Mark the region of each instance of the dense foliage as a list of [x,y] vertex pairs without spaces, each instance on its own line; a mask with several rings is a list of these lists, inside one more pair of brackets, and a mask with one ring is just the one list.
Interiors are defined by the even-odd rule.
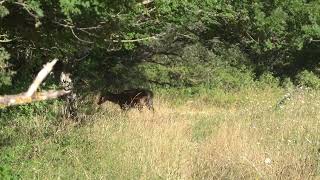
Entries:
[[[220,59],[228,59],[219,69],[223,69],[227,67],[235,68],[239,71],[250,70],[254,78],[268,71],[280,77],[295,77],[300,71],[305,69],[313,71],[317,74],[318,53],[320,34],[320,4],[316,1],[293,0],[279,1],[222,1],[218,0],[196,1],[173,0],[141,1],[128,0],[114,1],[82,0],[73,1],[67,0],[54,1],[38,0],[17,1],[13,0],[2,0],[0,5],[1,25],[0,30],[1,42],[0,57],[1,89],[6,92],[13,87],[11,82],[15,82],[15,89],[25,88],[32,77],[43,63],[54,57],[58,57],[66,63],[72,64],[73,71],[78,72],[77,76],[89,84],[98,77],[101,82],[111,80],[109,84],[117,87],[116,81],[129,81],[134,84],[141,84],[139,80],[145,82],[149,80],[168,85],[169,81],[179,82],[179,85],[195,86],[204,79],[210,79],[210,74],[220,75],[216,73],[199,73],[202,68],[209,69],[203,71],[216,71],[213,65],[221,63]],[[149,71],[153,71],[150,78],[140,71],[141,67],[133,68],[138,64],[151,59],[164,66],[152,66],[148,65],[141,68]],[[199,48],[188,49],[190,56],[182,52],[192,44],[197,44]],[[89,52],[90,56],[79,63],[74,60]],[[229,74],[235,70],[227,68],[225,73]],[[122,78],[127,73],[131,74],[129,79]],[[198,53],[200,57],[193,57]],[[156,75],[158,79],[151,78]]]

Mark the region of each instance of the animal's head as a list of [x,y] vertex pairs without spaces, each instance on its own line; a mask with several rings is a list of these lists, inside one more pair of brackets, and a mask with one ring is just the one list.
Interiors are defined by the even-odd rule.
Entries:
[[104,93],[102,96],[100,93],[99,98],[97,104],[100,105],[102,104],[108,100],[110,100],[113,96],[113,94],[109,92]]
[[97,104],[99,105],[103,104],[106,100],[104,96],[100,96],[98,101]]

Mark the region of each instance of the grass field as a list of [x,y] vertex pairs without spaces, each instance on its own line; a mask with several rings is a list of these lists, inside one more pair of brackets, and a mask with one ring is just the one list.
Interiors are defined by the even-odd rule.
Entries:
[[157,94],[155,100],[155,114],[147,111],[141,113],[133,109],[127,113],[121,112],[117,106],[107,103],[90,115],[85,116],[85,124],[76,124],[64,119],[56,120],[48,119],[45,114],[40,114],[29,120],[22,117],[13,120],[1,129],[0,150],[0,164],[2,160],[2,174],[23,179],[315,179],[320,178],[319,158],[320,138],[320,101],[319,92],[302,90],[295,93],[285,102],[281,108],[275,109],[277,103],[285,93],[282,89],[266,89],[262,90],[250,90],[229,94],[209,94],[191,98],[181,98],[177,95],[168,96]]

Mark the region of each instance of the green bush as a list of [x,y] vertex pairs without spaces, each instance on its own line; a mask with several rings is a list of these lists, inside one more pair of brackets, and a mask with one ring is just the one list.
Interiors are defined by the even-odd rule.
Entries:
[[320,79],[317,75],[310,71],[305,70],[303,71],[298,74],[296,80],[297,78],[297,82],[300,86],[301,85],[315,89],[320,89]]
[[232,67],[227,67],[229,68],[224,68],[218,69],[215,71],[213,75],[210,83],[213,88],[219,88],[223,89],[227,91],[239,90],[253,84],[253,75],[250,71],[240,70],[236,68]]
[[281,83],[281,87],[285,88],[286,89],[293,89],[294,87],[294,85],[291,79],[290,78],[286,78],[284,79],[283,79]]
[[258,82],[259,86],[264,87],[278,87],[280,82],[279,78],[275,77],[271,72],[265,72],[267,73],[263,73],[259,78]]
[[56,119],[58,110],[57,107],[62,105],[62,102],[57,100],[53,100],[51,101],[46,101],[36,102],[29,104],[7,107],[3,109],[0,109],[0,117],[1,121],[0,122],[0,126],[14,120],[18,118],[18,117],[31,118],[37,115],[39,115],[46,114],[46,118],[54,120]]

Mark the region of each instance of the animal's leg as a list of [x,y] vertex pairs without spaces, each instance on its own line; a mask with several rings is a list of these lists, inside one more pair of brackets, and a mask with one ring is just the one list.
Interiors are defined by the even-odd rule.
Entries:
[[124,111],[128,110],[128,107],[124,104],[122,104],[121,106],[120,104],[120,108]]
[[152,99],[148,99],[146,103],[147,106],[150,111],[151,109],[154,113],[153,103],[153,100]]
[[143,107],[143,105],[141,104],[137,104],[137,107],[140,112],[142,111]]

